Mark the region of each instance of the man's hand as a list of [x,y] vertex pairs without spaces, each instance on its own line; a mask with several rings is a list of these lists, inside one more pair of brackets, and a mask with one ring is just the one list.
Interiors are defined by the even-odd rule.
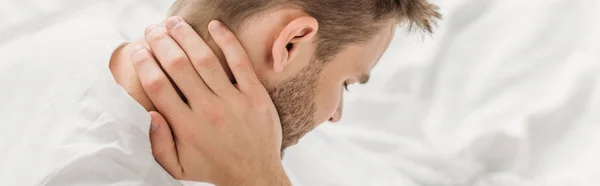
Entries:
[[[245,51],[234,35],[218,21],[214,21],[209,24],[210,33],[225,55],[227,62],[237,82],[235,87],[229,80],[217,57],[196,32],[180,18],[172,17],[167,20],[166,27],[159,25],[149,27],[146,32],[146,40],[152,52],[140,46],[132,57],[133,64],[144,89],[160,113],[151,112],[152,122],[151,137],[152,149],[156,160],[176,179],[207,182],[219,185],[290,185],[281,164],[280,154],[281,142],[281,127],[277,112],[266,90],[256,76]],[[181,99],[168,77],[170,78],[188,100],[188,105]],[[157,59],[168,75],[164,74],[156,60]]]

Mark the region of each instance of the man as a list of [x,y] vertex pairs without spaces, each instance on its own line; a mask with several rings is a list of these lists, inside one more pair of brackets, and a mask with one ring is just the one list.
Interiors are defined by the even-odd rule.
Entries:
[[[282,1],[266,0],[248,0],[244,1],[228,0],[222,1],[200,0],[178,0],[172,7],[171,15],[179,16],[191,24],[217,55],[221,62],[226,61],[208,34],[206,27],[211,20],[221,20],[235,33],[246,50],[258,76],[269,92],[281,117],[284,138],[282,149],[296,143],[307,132],[326,120],[336,122],[341,118],[343,89],[354,83],[366,83],[369,78],[369,73],[376,64],[388,45],[398,24],[406,22],[431,33],[431,25],[439,16],[434,6],[424,0],[391,1],[387,0],[286,0]],[[150,27],[150,37],[159,37],[166,31],[161,28]]]
[[[14,124],[2,131],[1,147],[8,152],[0,155],[0,177],[3,183],[23,185],[92,185],[97,184],[154,185],[172,185],[177,183],[156,164],[150,154],[147,132],[150,127],[150,120],[146,112],[158,109],[173,128],[176,151],[172,148],[161,154],[157,145],[152,147],[161,165],[176,178],[224,184],[244,183],[251,178],[248,170],[255,168],[263,175],[274,169],[276,176],[281,173],[275,162],[264,169],[257,169],[265,162],[252,159],[271,159],[325,120],[336,121],[340,119],[343,88],[355,83],[366,83],[369,73],[387,47],[398,23],[408,22],[429,32],[433,20],[439,17],[434,6],[423,0],[388,1],[368,0],[284,0],[280,1],[252,0],[239,1],[179,0],[173,6],[171,14],[179,17],[171,18],[164,24],[149,27],[145,39],[122,45],[123,40],[116,34],[113,26],[104,20],[83,16],[48,29],[35,36],[20,41],[9,51],[0,54],[8,62],[0,67],[2,74],[1,86],[11,90],[2,92],[0,110],[7,123]],[[159,73],[148,65],[150,50],[139,48],[146,43],[183,95],[192,111],[179,112],[185,104],[164,96],[169,88],[165,83],[166,76],[151,76]],[[189,122],[218,123],[243,123],[248,121],[259,123],[231,135],[216,126],[199,138],[197,130]],[[209,34],[206,30],[209,20],[222,20],[226,27],[216,21],[211,24],[214,30],[231,28],[241,44],[228,54],[227,46],[235,46],[236,41],[229,34]],[[153,136],[163,136],[168,133],[160,115],[153,111]],[[247,70],[236,71],[213,64],[220,62],[226,67],[228,63],[239,69],[250,62],[258,80],[253,81]],[[279,113],[274,115],[256,85],[263,84]],[[286,182],[283,174],[267,181],[260,180],[252,183],[260,185]],[[222,104],[201,104],[204,100],[245,100],[239,110],[232,101],[210,102]],[[236,87],[227,89],[217,74],[227,74]],[[281,121],[281,137],[273,136],[261,139],[261,135],[276,134],[277,115]],[[269,153],[240,154],[239,148],[255,151],[263,146]],[[186,31],[192,28],[206,40],[207,47],[199,47],[202,39]],[[246,49],[247,57],[230,57],[242,47]],[[223,114],[209,113],[217,111],[239,113],[230,119]],[[240,168],[247,171],[237,171],[233,168],[239,162],[247,162]],[[275,128],[266,132],[256,129],[260,125]],[[253,115],[250,108],[259,108],[260,117]],[[241,131],[257,132],[245,137]],[[199,99],[200,92],[212,97]],[[183,19],[191,24],[187,29]],[[153,142],[163,142],[153,137]],[[201,146],[211,141],[213,145]],[[208,168],[199,170],[203,164]],[[216,45],[224,49],[222,53]],[[31,52],[37,55],[24,55]],[[274,143],[264,145],[260,142]],[[238,179],[236,183],[227,182]]]

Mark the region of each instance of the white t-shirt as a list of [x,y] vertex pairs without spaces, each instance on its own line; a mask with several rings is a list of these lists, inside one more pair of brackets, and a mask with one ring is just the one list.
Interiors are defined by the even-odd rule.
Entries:
[[149,133],[150,118],[146,110],[127,94],[114,80],[108,66],[113,51],[124,41],[114,27],[114,22],[89,16],[76,18],[40,31],[35,34],[16,40],[0,49],[0,185],[128,185],[182,185],[172,177],[154,160],[151,152]]

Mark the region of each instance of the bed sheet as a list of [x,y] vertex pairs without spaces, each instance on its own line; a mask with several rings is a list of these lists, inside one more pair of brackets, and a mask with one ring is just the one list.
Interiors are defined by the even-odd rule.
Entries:
[[[371,83],[361,87],[354,87],[346,94],[344,119],[340,123],[323,125],[308,135],[286,153],[284,164],[295,185],[340,185],[491,186],[585,186],[600,185],[600,103],[600,2],[593,0],[438,0],[444,19],[438,26],[434,35],[408,34],[404,28],[399,29],[388,51],[373,72]],[[170,0],[1,0],[0,8],[0,45],[66,18],[73,13],[97,3],[113,3],[115,8],[109,9],[122,18],[118,23],[122,33],[132,40],[141,36],[146,25],[160,21],[164,17]]]
[[600,161],[596,158],[600,153],[600,83],[599,10],[598,1],[576,0],[563,1],[465,0],[461,1],[439,1],[444,17],[434,37],[406,36],[401,29],[387,53],[373,73],[372,83],[363,88],[354,88],[346,101],[345,117],[342,123],[325,125],[301,141],[285,162],[297,172],[297,177],[307,185],[470,185],[478,186],[600,185]]

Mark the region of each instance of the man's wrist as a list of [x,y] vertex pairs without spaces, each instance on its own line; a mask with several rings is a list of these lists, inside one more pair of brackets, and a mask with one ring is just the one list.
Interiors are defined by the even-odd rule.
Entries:
[[232,175],[230,174],[229,178],[224,179],[221,183],[216,185],[237,186],[241,185],[246,186],[291,186],[291,183],[284,170],[281,162],[277,162],[264,166],[264,168],[254,167],[253,169],[249,170],[244,174],[240,174],[236,175]]

